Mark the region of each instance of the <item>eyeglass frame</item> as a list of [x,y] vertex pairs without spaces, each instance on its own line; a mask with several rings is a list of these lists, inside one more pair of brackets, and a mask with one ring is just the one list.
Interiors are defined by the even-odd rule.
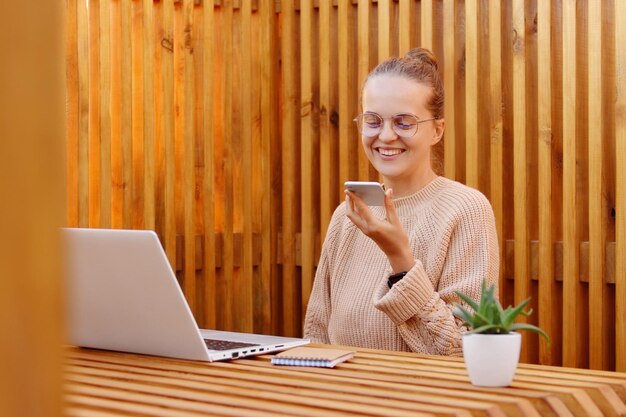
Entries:
[[[390,126],[393,132],[400,137],[406,138],[410,138],[416,135],[419,128],[419,124],[428,121],[438,120],[441,118],[434,117],[427,119],[419,119],[416,115],[409,113],[399,113],[386,118],[382,117],[380,114],[373,112],[365,112],[367,113],[362,113],[356,116],[353,120],[357,126],[357,129],[360,134],[367,137],[372,137],[380,135],[380,134],[384,128],[385,121],[390,120],[398,116],[411,116],[416,120],[415,125],[415,131],[411,135],[405,136],[404,134],[400,134],[395,128],[393,124]],[[382,120],[383,122],[379,129],[380,129],[376,134],[372,135],[364,135],[361,122],[361,127],[359,126],[358,119],[366,115],[372,115],[376,116]]]

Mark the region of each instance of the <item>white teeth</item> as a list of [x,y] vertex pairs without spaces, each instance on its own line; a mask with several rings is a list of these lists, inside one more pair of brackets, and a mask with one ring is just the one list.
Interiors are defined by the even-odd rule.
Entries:
[[391,156],[396,155],[401,153],[403,151],[400,149],[385,149],[379,148],[378,151],[381,154],[385,156]]

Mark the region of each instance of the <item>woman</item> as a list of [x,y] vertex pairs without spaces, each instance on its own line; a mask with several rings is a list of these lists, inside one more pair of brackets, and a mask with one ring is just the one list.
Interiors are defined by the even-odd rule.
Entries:
[[462,291],[478,300],[483,279],[497,285],[499,258],[494,216],[489,202],[479,191],[437,175],[431,165],[431,150],[442,138],[444,130],[444,94],[435,59],[430,51],[418,47],[402,58],[392,58],[378,65],[368,76],[362,90],[362,113],[355,120],[362,137],[362,145],[370,161],[383,178],[386,190],[384,207],[369,207],[356,195],[346,190],[346,200],[334,212],[327,233],[306,314],[304,334],[314,342],[444,355],[461,355],[462,325],[452,314],[452,303],[459,301],[454,291]]

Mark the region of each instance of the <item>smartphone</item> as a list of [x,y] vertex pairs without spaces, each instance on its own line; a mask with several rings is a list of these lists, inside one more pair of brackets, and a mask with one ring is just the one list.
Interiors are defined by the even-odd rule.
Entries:
[[385,192],[382,185],[377,182],[351,181],[344,182],[344,187],[357,195],[369,206],[384,206],[384,202]]

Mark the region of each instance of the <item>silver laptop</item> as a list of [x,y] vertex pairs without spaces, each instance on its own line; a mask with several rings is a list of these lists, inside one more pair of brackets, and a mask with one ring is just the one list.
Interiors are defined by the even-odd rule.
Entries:
[[78,346],[203,361],[216,361],[274,352],[310,343],[304,339],[199,329],[190,310],[157,236],[153,231],[66,228],[62,230],[64,243],[66,247],[67,271],[69,342]]

